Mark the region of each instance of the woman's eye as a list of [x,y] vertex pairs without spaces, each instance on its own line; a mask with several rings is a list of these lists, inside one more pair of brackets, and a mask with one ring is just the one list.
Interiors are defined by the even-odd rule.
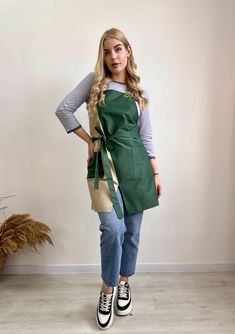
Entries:
[[[115,52],[119,52],[123,50],[122,49],[121,47],[117,47],[115,50]],[[103,52],[105,53],[104,54],[105,56],[109,54],[111,52],[108,50]]]

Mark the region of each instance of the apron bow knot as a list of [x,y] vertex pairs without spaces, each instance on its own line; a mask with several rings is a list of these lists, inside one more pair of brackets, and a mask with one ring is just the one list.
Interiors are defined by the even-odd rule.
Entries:
[[[110,196],[115,210],[118,217],[119,218],[123,218],[124,216],[118,200],[114,185],[108,157],[108,155],[107,151],[111,151],[113,148],[111,144],[110,138],[106,136],[100,128],[96,127],[95,126],[95,130],[100,134],[100,138],[93,138],[94,141],[99,139],[102,144],[101,147],[101,152],[103,164],[104,171],[107,179],[109,191],[110,191]],[[99,152],[96,152],[95,163],[95,171],[94,184],[94,188],[97,189],[99,188],[99,171],[98,156]]]
[[99,140],[100,138],[100,141],[104,147],[108,149],[110,152],[113,148],[111,142],[108,137],[104,134],[100,128],[96,127],[95,126],[95,130],[100,134]]

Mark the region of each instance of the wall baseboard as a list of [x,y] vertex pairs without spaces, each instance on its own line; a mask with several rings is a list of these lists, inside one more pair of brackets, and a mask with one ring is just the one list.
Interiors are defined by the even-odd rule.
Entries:
[[[197,263],[193,264],[189,263],[152,263],[140,264],[142,263],[138,264],[137,263],[136,272],[182,272],[205,272],[228,271],[235,271],[235,263]],[[95,264],[83,265],[76,265],[6,265],[4,269],[3,274],[67,274],[90,273],[100,273],[100,265]]]

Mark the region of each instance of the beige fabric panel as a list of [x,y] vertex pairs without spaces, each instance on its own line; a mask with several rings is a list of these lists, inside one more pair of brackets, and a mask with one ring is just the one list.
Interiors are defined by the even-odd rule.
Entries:
[[[113,204],[110,197],[107,179],[105,173],[103,179],[99,179],[99,188],[97,189],[94,188],[94,178],[87,179],[88,188],[91,200],[91,209],[97,212],[108,212],[112,211]],[[95,129],[95,125],[103,131],[101,123],[98,116],[94,119],[90,118],[90,133],[91,137],[99,137],[99,135]],[[109,161],[115,189],[117,192],[118,185],[118,181],[116,173],[111,155],[109,151],[107,151]],[[100,151],[102,145],[99,139],[94,142],[94,152]]]
[[[111,212],[112,210],[113,204],[110,198],[107,180],[101,179],[99,181],[99,189],[95,189],[93,183],[94,179],[87,179],[87,182],[90,195],[91,199],[91,209],[97,212],[99,211],[102,212]],[[116,191],[118,186],[119,185],[115,184],[114,184]]]

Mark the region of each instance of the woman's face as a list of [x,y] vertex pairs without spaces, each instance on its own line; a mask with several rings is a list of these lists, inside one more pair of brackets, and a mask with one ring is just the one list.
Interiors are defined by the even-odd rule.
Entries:
[[130,48],[126,49],[124,45],[120,40],[112,38],[109,38],[104,41],[104,59],[106,64],[108,68],[112,74],[112,77],[118,78],[119,77],[125,77],[125,69],[127,64],[127,60],[131,52]]

